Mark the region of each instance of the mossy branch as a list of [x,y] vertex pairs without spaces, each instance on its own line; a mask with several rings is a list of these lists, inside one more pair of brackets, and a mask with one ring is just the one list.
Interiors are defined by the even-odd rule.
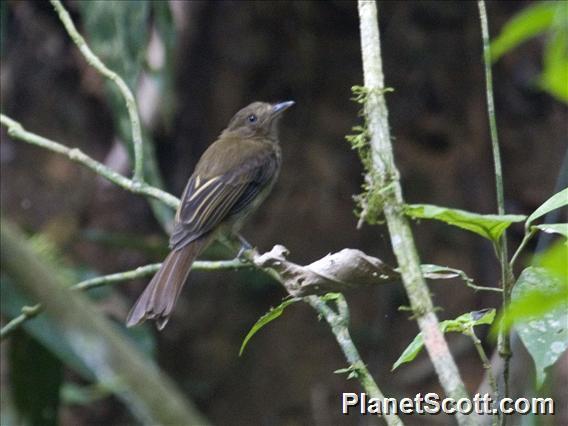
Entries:
[[[467,396],[465,387],[445,339],[439,328],[439,324],[428,288],[420,270],[420,263],[409,224],[403,212],[404,201],[397,168],[394,161],[388,119],[388,112],[384,95],[384,79],[382,66],[376,4],[374,0],[358,0],[358,7],[360,22],[361,45],[365,86],[369,92],[365,104],[365,115],[370,137],[370,151],[373,170],[373,179],[378,179],[378,187],[388,188],[381,197],[385,219],[389,230],[392,247],[397,260],[404,285],[420,329],[424,338],[424,342],[441,384],[448,396],[457,400]],[[458,415],[457,419],[460,424],[472,424],[474,420],[463,415]]]

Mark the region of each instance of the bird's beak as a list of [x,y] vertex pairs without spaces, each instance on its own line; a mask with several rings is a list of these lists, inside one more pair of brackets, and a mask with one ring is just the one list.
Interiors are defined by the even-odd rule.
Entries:
[[273,116],[277,116],[281,114],[284,111],[295,104],[295,102],[293,101],[287,101],[285,102],[277,103],[272,106],[272,114]]

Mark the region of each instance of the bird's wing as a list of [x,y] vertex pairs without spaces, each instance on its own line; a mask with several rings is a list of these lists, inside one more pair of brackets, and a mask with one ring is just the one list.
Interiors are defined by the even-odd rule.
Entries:
[[270,152],[265,155],[258,156],[254,161],[250,161],[239,167],[217,176],[205,178],[198,174],[191,176],[182,196],[182,203],[176,215],[176,223],[170,239],[170,247],[178,249],[193,241],[216,227],[223,219],[240,211],[250,203],[274,177],[278,168],[278,158]]

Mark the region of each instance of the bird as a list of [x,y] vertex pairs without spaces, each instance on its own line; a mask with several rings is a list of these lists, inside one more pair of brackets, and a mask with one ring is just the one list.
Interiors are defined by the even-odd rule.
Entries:
[[239,233],[244,221],[264,200],[270,192],[278,176],[281,165],[281,151],[278,134],[278,124],[283,112],[294,105],[294,100],[276,103],[254,102],[238,111],[217,139],[202,154],[182,194],[174,220],[173,230],[169,240],[170,252],[159,269],[131,309],[126,320],[126,326],[131,327],[137,325],[148,319],[154,320],[159,331],[166,326],[195,259],[221,234],[231,233],[239,237],[246,247],[246,242]]

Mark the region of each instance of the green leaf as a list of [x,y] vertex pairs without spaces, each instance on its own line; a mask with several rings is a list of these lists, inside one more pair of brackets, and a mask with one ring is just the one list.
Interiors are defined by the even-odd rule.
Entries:
[[558,280],[560,281],[561,285],[568,288],[568,248],[565,243],[563,245],[559,240],[543,253],[536,256],[533,262],[534,266],[538,266],[544,268]]
[[78,2],[82,17],[88,42],[92,49],[109,68],[123,77],[130,88],[134,87],[144,59],[145,49],[149,38],[148,23],[150,9],[148,0],[126,1],[91,0],[86,2]]
[[439,265],[431,264],[422,264],[420,265],[423,276],[428,279],[450,279],[459,277],[464,281],[469,284],[473,284],[473,280],[463,271],[459,269]]
[[355,379],[359,377],[359,369],[363,366],[364,366],[362,363],[358,362],[359,365],[353,364],[346,368],[344,368],[338,369],[334,371],[334,374],[347,374],[347,379]]
[[[568,287],[543,268],[533,267],[528,267],[521,274],[512,292],[512,302],[507,313],[507,322],[514,322],[520,337],[535,363],[537,387],[541,387],[546,377],[545,369],[555,363],[558,359],[568,348]],[[528,317],[533,319],[527,320],[521,320]]]
[[526,216],[520,215],[484,215],[461,210],[425,204],[412,204],[406,206],[405,213],[409,216],[416,219],[435,219],[449,224],[475,233],[496,243],[504,231],[513,223],[525,220]]
[[[442,321],[440,324],[440,329],[443,333],[450,332],[458,332],[466,334],[475,326],[484,324],[489,325],[494,321],[495,315],[495,309],[482,309],[484,310],[470,312],[462,315],[455,319]],[[415,359],[422,349],[424,344],[422,333],[419,333],[398,358],[391,369],[392,372],[403,363],[407,363]]]
[[423,338],[421,333],[419,333],[407,347],[392,366],[391,371],[393,371],[397,368],[402,364],[407,363],[413,361],[423,348],[424,344]]
[[473,327],[479,325],[489,325],[493,323],[495,316],[495,309],[482,309],[484,310],[475,311],[464,314],[453,320],[448,320],[442,321],[441,326],[442,331],[447,332],[457,332],[464,333],[469,331]]
[[536,225],[535,228],[547,233],[555,233],[561,235],[565,238],[568,238],[568,223],[559,223],[555,224],[548,224]]
[[241,356],[245,348],[249,341],[259,330],[272,321],[281,316],[285,308],[293,303],[297,302],[301,300],[300,298],[293,298],[284,301],[277,307],[273,308],[261,317],[253,326],[246,336],[242,343],[241,347],[239,351],[239,356]]
[[540,2],[526,8],[511,19],[503,28],[499,36],[494,39],[491,44],[491,52],[493,62],[497,61],[501,56],[514,48],[523,42],[545,31],[550,28],[553,22],[557,8],[554,2]]
[[[553,32],[549,39],[544,52],[544,68],[542,73],[539,78],[539,86],[553,96],[564,103],[568,103],[568,31],[566,27]],[[568,13],[567,7],[566,13]]]
[[546,201],[531,214],[527,219],[525,223],[525,228],[527,229],[533,221],[537,219],[551,211],[568,205],[568,188],[566,188],[555,194]]
[[58,410],[60,401],[59,396],[63,378],[63,370],[61,362],[56,358],[42,345],[22,330],[17,330],[12,337],[9,346],[9,356],[11,393],[18,413],[21,417],[19,424],[54,426],[58,424]]

